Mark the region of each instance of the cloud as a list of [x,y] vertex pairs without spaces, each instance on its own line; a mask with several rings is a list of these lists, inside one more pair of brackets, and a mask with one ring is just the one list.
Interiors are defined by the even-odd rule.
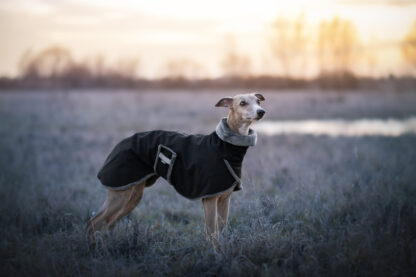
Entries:
[[376,5],[395,6],[407,6],[416,5],[416,0],[337,0],[337,2],[341,4],[358,5]]

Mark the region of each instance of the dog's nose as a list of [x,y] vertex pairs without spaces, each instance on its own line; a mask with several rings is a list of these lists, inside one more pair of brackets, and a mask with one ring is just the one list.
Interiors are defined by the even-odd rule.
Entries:
[[265,110],[259,109],[261,110],[257,110],[257,115],[260,117],[258,118],[262,118],[264,115],[265,114]]

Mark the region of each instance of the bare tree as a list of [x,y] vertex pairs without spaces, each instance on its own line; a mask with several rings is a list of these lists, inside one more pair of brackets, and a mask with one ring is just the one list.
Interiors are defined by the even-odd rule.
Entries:
[[320,69],[322,73],[329,72],[347,72],[351,71],[353,63],[357,61],[360,57],[360,42],[355,25],[350,21],[336,17],[329,21],[322,21],[319,26],[318,45]]
[[226,77],[248,77],[251,73],[251,60],[247,55],[239,54],[237,50],[236,43],[234,37],[230,35],[225,38],[226,51],[222,60],[221,61],[221,66]]
[[168,61],[164,66],[163,71],[166,78],[175,79],[197,79],[202,77],[204,72],[204,68],[197,62],[189,58],[183,58],[181,59],[177,59]]
[[378,44],[377,39],[372,36],[370,41],[367,45],[365,51],[363,51],[363,53],[367,67],[367,73],[369,76],[373,76],[378,62]]
[[25,76],[55,78],[60,77],[70,70],[74,66],[74,62],[72,58],[71,53],[65,48],[58,46],[53,46],[46,49],[35,55],[28,51],[23,55],[19,63],[20,75]]
[[104,76],[109,73],[107,72],[105,56],[104,57],[101,53],[91,57],[87,57],[84,62],[84,64],[88,69],[90,73],[91,71],[92,76],[94,76],[98,78],[104,77]]
[[305,18],[304,14],[300,14],[295,20],[280,16],[275,21],[272,26],[272,34],[270,38],[270,44],[273,55],[279,62],[283,70],[283,74],[287,77],[295,75],[305,75],[305,68],[307,65],[306,61],[307,57],[307,44],[308,40],[305,31]]
[[401,44],[401,52],[404,59],[415,69],[416,69],[416,22],[415,20],[412,26],[409,31],[404,38]]
[[33,53],[32,49],[27,49],[29,50],[24,51],[18,63],[18,70],[20,75],[23,76],[29,76],[27,75],[33,76],[37,76],[38,74],[33,66],[34,53]]
[[140,59],[131,57],[129,58],[120,58],[117,62],[115,72],[119,75],[125,78],[129,79],[133,79],[137,77],[139,64],[139,60]]

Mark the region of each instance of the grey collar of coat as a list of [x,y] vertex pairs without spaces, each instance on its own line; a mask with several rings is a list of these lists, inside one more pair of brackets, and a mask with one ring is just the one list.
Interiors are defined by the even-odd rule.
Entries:
[[219,137],[222,140],[231,144],[238,146],[255,146],[257,141],[257,135],[255,131],[251,129],[249,129],[249,134],[247,135],[242,135],[230,129],[227,123],[227,117],[226,119],[225,117],[221,119],[216,128],[216,133]]

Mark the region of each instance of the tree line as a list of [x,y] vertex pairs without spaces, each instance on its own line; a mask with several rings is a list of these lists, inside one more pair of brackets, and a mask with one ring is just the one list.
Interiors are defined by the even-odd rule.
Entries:
[[[163,66],[161,78],[149,80],[140,76],[140,60],[136,57],[123,58],[109,64],[103,55],[97,55],[78,61],[74,58],[69,49],[61,46],[52,46],[37,52],[29,51],[24,52],[18,64],[19,77],[13,78],[0,78],[0,88],[83,88],[87,87],[168,88],[191,87],[241,87],[274,88],[295,87],[352,88],[364,85],[370,86],[376,84],[378,80],[371,76],[371,72],[365,77],[354,74],[354,66],[365,60],[369,68],[375,67],[377,63],[377,57],[372,51],[365,48],[361,41],[356,27],[351,21],[337,17],[320,22],[315,36],[310,35],[306,27],[306,17],[302,14],[294,19],[279,16],[273,23],[268,40],[271,54],[273,58],[271,63],[276,67],[276,74],[253,74],[252,67],[252,62],[249,56],[239,52],[237,44],[232,36],[226,37],[224,53],[219,65],[223,73],[222,77],[213,79],[204,77],[206,73],[202,65],[191,59],[170,60]],[[416,20],[407,34],[400,43],[400,48],[403,59],[407,62],[411,73],[416,72]],[[311,78],[306,77],[313,66],[316,74]],[[409,77],[404,79],[408,81],[413,78]]]

